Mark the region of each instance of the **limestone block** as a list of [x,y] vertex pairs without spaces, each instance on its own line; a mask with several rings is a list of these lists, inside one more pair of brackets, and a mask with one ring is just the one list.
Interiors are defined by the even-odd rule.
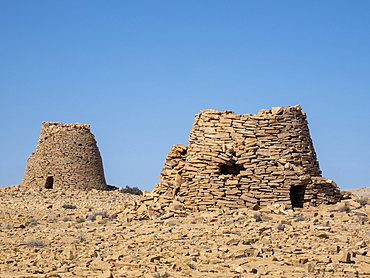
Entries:
[[339,262],[348,263],[352,262],[351,261],[351,255],[349,251],[347,250],[342,250],[339,255],[340,255],[339,260]]

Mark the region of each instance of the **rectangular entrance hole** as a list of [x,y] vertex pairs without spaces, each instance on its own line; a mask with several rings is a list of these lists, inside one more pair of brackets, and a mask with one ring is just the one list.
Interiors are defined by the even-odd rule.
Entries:
[[45,185],[46,190],[47,189],[53,189],[54,178],[52,176],[48,176],[50,177],[47,177]]
[[224,175],[226,175],[230,174],[235,176],[239,174],[240,174],[240,172],[245,170],[245,168],[241,165],[235,164],[235,162],[232,162],[228,164],[224,164],[220,166],[220,173]]
[[301,185],[299,186],[291,186],[290,189],[290,197],[291,203],[293,208],[297,207],[299,208],[303,208],[304,198],[306,187],[306,186]]

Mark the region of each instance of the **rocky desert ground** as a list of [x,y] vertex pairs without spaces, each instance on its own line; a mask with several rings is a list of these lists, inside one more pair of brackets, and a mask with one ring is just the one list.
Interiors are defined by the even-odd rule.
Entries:
[[258,207],[229,210],[220,209],[206,212],[185,212],[180,204],[175,203],[161,216],[143,220],[136,211],[140,204],[140,196],[115,191],[59,191],[47,189],[31,190],[14,184],[14,186],[0,188],[0,277],[139,277],[154,278],[177,277],[329,277],[370,277],[370,226],[369,222],[370,206],[367,198],[344,192],[344,200],[334,205],[323,205],[318,207],[287,209],[281,204]]

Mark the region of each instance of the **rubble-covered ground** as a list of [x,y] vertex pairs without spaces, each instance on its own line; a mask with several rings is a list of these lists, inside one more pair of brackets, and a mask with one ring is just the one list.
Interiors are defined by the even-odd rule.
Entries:
[[345,277],[370,277],[370,206],[365,198],[349,197],[338,204],[291,210],[278,204],[262,208],[231,210],[220,210],[196,213],[181,211],[181,206],[171,206],[172,210],[156,219],[137,219],[134,209],[140,197],[115,191],[61,191],[43,189],[26,191],[24,187],[13,186],[0,189],[0,277],[146,277],[150,278],[181,277]]

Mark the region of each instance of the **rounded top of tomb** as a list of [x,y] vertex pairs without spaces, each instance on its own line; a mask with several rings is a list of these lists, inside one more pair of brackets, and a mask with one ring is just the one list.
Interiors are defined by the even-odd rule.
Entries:
[[[262,109],[257,112],[259,113],[253,114],[242,114],[246,116],[266,115],[270,114],[275,115],[285,114],[296,113],[302,113],[302,108],[300,104],[293,106],[285,106],[287,107],[281,106],[273,107],[270,109]],[[237,115],[237,114],[230,110],[220,111],[216,109],[210,108],[212,109],[206,109],[200,110],[199,114],[224,115],[230,114]]]
[[50,130],[59,131],[63,130],[64,131],[81,130],[85,130],[90,131],[90,125],[88,124],[77,123],[73,124],[67,124],[59,122],[42,122],[42,128],[43,130],[47,129]]

